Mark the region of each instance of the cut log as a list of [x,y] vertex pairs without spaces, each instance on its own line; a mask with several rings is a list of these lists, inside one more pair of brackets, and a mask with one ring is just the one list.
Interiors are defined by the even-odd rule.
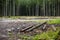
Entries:
[[43,28],[43,31],[46,27],[46,23]]
[[47,23],[48,22],[43,22],[43,23],[36,25],[31,28],[25,31],[31,31]]
[[21,30],[19,31],[22,32],[23,32],[33,27],[33,26],[36,24],[32,25]]
[[56,30],[56,29],[54,25],[51,25],[52,28],[55,32]]

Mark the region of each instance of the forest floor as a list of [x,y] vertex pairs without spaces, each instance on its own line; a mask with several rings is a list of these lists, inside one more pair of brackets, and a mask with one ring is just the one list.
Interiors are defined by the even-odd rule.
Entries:
[[[26,17],[28,18],[24,17],[19,17],[21,18],[17,17],[19,18],[15,17],[10,18],[12,17],[8,18],[5,18],[3,17],[1,18],[0,19],[0,40],[56,40],[54,39],[59,40],[60,40],[60,18],[59,20],[60,17],[56,18],[47,18],[41,17],[43,18],[31,17]],[[22,33],[21,30],[26,28],[30,26],[34,26],[33,27],[39,24],[44,23],[42,22],[47,22],[47,23],[43,25],[38,27],[38,28],[33,29],[32,31],[27,31],[30,30],[29,28],[26,32],[23,31]],[[45,25],[46,25],[46,26],[45,27]]]

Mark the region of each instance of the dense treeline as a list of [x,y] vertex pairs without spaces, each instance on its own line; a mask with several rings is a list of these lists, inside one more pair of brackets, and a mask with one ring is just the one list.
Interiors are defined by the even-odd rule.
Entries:
[[60,16],[60,10],[59,12],[60,8],[60,0],[2,0],[4,1],[0,0],[0,16]]
[[2,7],[2,3],[1,5],[2,1],[3,0],[0,0],[0,17],[2,14],[1,15],[2,12],[2,8],[1,10]]

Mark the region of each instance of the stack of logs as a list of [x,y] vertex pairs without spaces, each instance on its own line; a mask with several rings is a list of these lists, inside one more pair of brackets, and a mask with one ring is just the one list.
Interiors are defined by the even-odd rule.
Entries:
[[[21,30],[20,30],[20,32],[28,32],[31,31],[40,27],[39,27],[44,26],[42,27],[43,30],[47,29],[48,27],[51,27],[54,31],[56,31],[56,29],[54,25],[49,25],[49,24],[47,24],[47,22],[44,22],[36,25],[34,25],[35,26],[32,25]],[[47,27],[47,28],[46,27]]]

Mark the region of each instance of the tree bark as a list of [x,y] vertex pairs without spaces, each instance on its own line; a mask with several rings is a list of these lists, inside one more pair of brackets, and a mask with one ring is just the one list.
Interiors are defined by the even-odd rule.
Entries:
[[27,16],[31,16],[30,10],[30,6],[29,9],[29,14],[27,14]]
[[16,14],[18,17],[19,15],[19,13],[20,5],[17,5]]
[[44,15],[45,17],[45,0],[43,0],[43,7]]
[[36,4],[36,10],[35,15],[38,16],[39,14],[39,6],[40,5]]
[[15,0],[13,0],[13,16],[15,16]]

